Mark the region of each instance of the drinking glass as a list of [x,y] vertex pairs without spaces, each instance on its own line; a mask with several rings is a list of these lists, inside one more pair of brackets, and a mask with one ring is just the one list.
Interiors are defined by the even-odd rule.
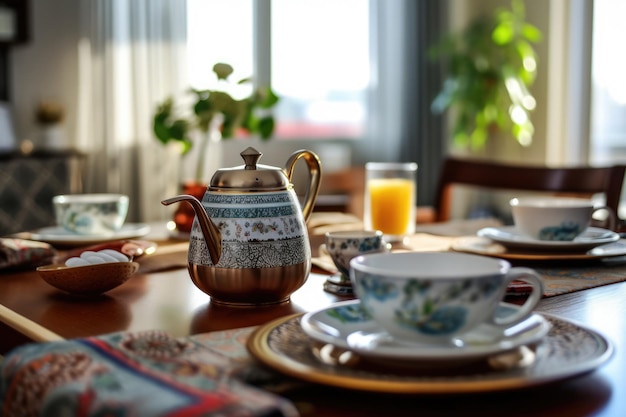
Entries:
[[408,235],[414,233],[416,218],[416,191],[417,163],[398,163],[368,162],[365,166],[366,175],[365,192],[364,217],[365,227],[369,230],[379,230],[383,232],[386,242],[401,241]]

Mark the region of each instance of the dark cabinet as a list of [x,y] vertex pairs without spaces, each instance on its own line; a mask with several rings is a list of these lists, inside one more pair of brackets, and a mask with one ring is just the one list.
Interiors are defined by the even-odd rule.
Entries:
[[37,151],[27,155],[16,152],[10,152],[0,153],[0,236],[55,225],[55,217],[52,202],[53,196],[58,194],[77,193],[82,192],[82,180],[84,169],[85,158],[84,154],[74,151]]

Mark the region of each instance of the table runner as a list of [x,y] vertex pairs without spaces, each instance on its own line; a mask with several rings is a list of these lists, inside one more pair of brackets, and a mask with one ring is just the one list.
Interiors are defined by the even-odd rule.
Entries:
[[544,283],[544,297],[549,297],[583,290],[615,283],[626,281],[626,260],[621,258],[610,262],[604,262],[600,264],[594,264],[586,266],[535,267],[534,269],[542,276]]
[[[545,263],[532,262],[522,265],[534,269],[542,276],[544,283],[544,297],[551,297],[619,282],[626,281],[626,257],[621,256],[600,261],[596,260],[588,263],[578,262],[557,262]],[[404,250],[419,251],[444,251],[451,250],[453,243],[460,237],[433,235],[426,233],[419,233],[412,236],[408,241]],[[328,255],[322,255],[313,259],[313,265],[328,273],[336,273],[337,271]],[[518,281],[509,286],[507,293],[510,296],[526,296],[529,292],[529,288],[526,283]]]

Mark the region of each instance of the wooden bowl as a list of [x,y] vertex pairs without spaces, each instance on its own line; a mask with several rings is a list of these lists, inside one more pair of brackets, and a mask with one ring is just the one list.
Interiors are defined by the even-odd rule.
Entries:
[[68,267],[62,264],[55,264],[38,267],[37,271],[44,281],[50,285],[65,292],[77,295],[96,295],[101,294],[117,287],[124,283],[138,270],[139,266],[138,262],[115,262],[74,267]]

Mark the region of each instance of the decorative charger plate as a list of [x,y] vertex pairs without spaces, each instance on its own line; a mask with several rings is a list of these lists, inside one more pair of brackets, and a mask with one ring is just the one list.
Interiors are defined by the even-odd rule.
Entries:
[[575,377],[593,371],[611,358],[614,348],[604,336],[588,328],[560,318],[542,314],[552,326],[548,334],[536,347],[535,359],[529,366],[503,370],[489,369],[485,367],[471,368],[448,368],[443,372],[428,370],[389,368],[371,368],[358,362],[354,364],[332,364],[323,362],[313,353],[317,342],[305,334],[300,324],[302,313],[278,319],[256,329],[247,342],[247,348],[251,355],[267,366],[283,374],[309,382],[355,390],[385,393],[423,394],[489,392],[509,390],[541,385]]
[[451,245],[451,249],[455,251],[471,253],[513,261],[519,260],[548,262],[559,261],[595,261],[607,258],[617,257],[626,255],[626,241],[621,240],[611,243],[596,246],[585,252],[547,251],[548,252],[528,251],[523,249],[509,248],[486,237],[463,237],[455,240]]
[[103,235],[79,235],[68,231],[60,227],[47,227],[36,230],[32,232],[28,233],[28,239],[40,241],[52,244],[65,245],[74,245],[93,244],[105,242],[113,240],[143,237],[149,233],[151,229],[149,225],[140,223],[125,223],[119,231],[111,234]]
[[504,226],[502,227],[489,227],[481,229],[477,232],[477,236],[488,238],[504,246],[509,249],[523,249],[527,252],[533,251],[542,253],[549,252],[585,253],[595,247],[615,242],[619,240],[619,235],[612,231],[600,228],[590,227],[582,234],[571,241],[544,241],[530,238],[523,235],[513,226]]

